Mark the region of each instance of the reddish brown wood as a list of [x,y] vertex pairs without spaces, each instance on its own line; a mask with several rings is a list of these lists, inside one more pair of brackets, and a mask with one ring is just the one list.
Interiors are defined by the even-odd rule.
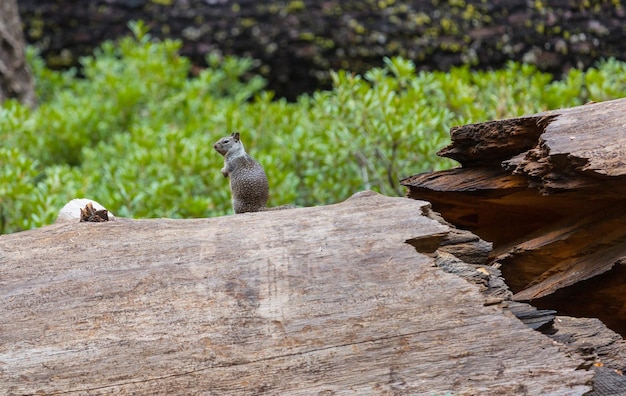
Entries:
[[[608,271],[626,258],[626,98],[511,119],[486,122],[452,128],[452,144],[441,150],[439,154],[458,160],[462,166],[458,169],[413,176],[401,182],[409,188],[409,197],[428,200],[452,224],[468,229],[485,239],[494,242],[491,265],[500,266],[517,300],[535,300]],[[620,302],[626,307],[626,278],[623,286],[605,294],[607,306],[612,302]],[[617,314],[626,324],[626,310]],[[601,294],[590,291],[588,298]]]

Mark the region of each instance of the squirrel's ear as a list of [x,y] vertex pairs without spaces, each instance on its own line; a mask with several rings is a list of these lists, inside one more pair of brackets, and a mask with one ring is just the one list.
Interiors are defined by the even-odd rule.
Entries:
[[240,135],[239,132],[235,132],[230,135],[237,141],[241,140],[240,139]]

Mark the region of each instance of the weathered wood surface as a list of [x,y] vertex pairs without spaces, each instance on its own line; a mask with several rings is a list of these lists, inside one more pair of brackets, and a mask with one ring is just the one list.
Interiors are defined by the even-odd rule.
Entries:
[[555,332],[551,338],[570,347],[572,351],[585,359],[584,367],[588,367],[595,372],[593,391],[585,396],[621,396],[626,394],[626,377],[624,373],[626,369],[626,341],[618,334],[606,328],[599,319],[587,318],[557,317],[554,323]]
[[[447,272],[455,274],[478,286],[481,291],[486,297],[486,304],[498,304],[509,311],[528,326],[542,332],[558,342],[566,345],[573,355],[584,360],[580,367],[594,370],[593,390],[586,396],[622,396],[626,389],[626,347],[626,343],[620,335],[608,329],[605,324],[597,319],[555,316],[556,312],[552,308],[556,307],[568,314],[568,307],[574,306],[576,315],[595,317],[598,310],[598,302],[588,298],[589,290],[595,290],[594,284],[600,283],[609,287],[621,287],[620,280],[625,277],[614,274],[618,270],[626,271],[619,265],[613,270],[598,277],[577,284],[541,300],[542,306],[550,309],[538,309],[526,303],[511,301],[512,294],[506,285],[499,270],[491,266],[485,266],[483,261],[472,261],[464,262],[443,251],[448,241],[454,247],[459,241],[466,240],[473,234],[455,228],[443,242],[436,259],[436,265]],[[607,324],[619,328],[619,313],[624,307],[618,302],[603,307],[603,311],[611,316],[604,319]],[[445,223],[438,213],[430,211],[427,216]],[[453,252],[456,256],[461,256],[457,247]]]
[[[522,301],[539,299],[557,291],[611,270],[626,257],[626,113],[626,98],[510,119],[462,126],[451,129],[452,144],[440,151],[440,155],[456,159],[463,167],[453,170],[413,176],[401,182],[410,188],[410,197],[431,201],[435,210],[441,213],[446,220],[457,226],[468,229],[485,239],[494,242],[492,264],[500,266],[511,289],[517,293],[514,298]],[[622,278],[623,287],[589,293],[588,298],[604,295],[606,306],[626,303],[626,278]],[[626,312],[622,309],[615,321],[623,323],[617,330],[626,335]]]
[[582,362],[568,355],[553,341],[526,326],[481,294],[476,286],[435,266],[436,261],[455,261],[451,251],[477,262],[485,259],[485,244],[466,238],[426,215],[431,211],[426,202],[362,193],[338,205],[190,220],[123,220],[113,222],[60,224],[26,232],[0,236],[0,388],[9,394],[57,393],[70,394],[382,394],[532,394],[575,395],[587,392],[593,372],[575,369]]
[[50,66],[77,66],[79,57],[93,54],[94,48],[107,39],[114,39],[128,32],[126,25],[131,20],[144,20],[154,36],[175,38],[183,40],[182,53],[191,57],[196,64],[203,64],[207,52],[212,50],[230,55],[249,56],[259,60],[259,71],[269,79],[269,90],[293,99],[300,93],[330,86],[329,70],[343,68],[362,74],[375,66],[381,66],[384,57],[400,56],[414,61],[420,69],[445,70],[455,65],[469,64],[479,68],[499,68],[510,60],[522,61],[559,76],[573,67],[588,67],[601,58],[626,59],[626,14],[623,2],[603,1],[576,2],[572,1],[484,0],[446,1],[418,0],[409,1],[315,0],[282,1],[222,0],[114,0],[82,2],[71,0],[19,0],[20,9],[28,41],[39,48]]

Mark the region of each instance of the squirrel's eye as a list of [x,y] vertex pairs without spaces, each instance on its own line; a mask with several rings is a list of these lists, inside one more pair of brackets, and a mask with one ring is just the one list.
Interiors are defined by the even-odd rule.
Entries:
[[224,143],[228,143],[229,141],[229,139],[225,139],[224,142]]

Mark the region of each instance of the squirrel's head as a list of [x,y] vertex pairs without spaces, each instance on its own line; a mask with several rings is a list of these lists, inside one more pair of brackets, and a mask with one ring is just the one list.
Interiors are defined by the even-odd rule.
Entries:
[[213,146],[216,151],[222,155],[226,155],[227,152],[232,148],[239,145],[243,148],[243,146],[240,140],[240,136],[239,132],[235,132],[230,135],[232,136],[222,138],[216,142]]

